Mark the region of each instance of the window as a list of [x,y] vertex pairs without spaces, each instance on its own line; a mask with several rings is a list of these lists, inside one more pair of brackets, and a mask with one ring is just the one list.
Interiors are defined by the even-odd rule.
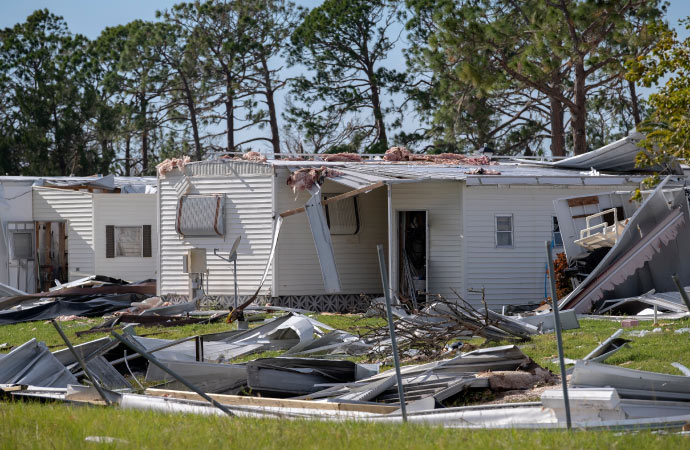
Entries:
[[552,238],[553,246],[556,247],[562,247],[563,245],[562,235],[561,234],[558,222],[557,217],[553,216],[552,219]]
[[224,196],[220,195],[183,195],[179,200],[177,214],[176,229],[177,233],[183,236],[224,236]]
[[33,249],[32,234],[24,232],[11,232],[12,240],[12,255],[11,259],[33,259]]
[[495,218],[496,247],[513,247],[513,218],[512,214],[510,215],[496,215]]
[[118,226],[108,225],[106,228],[106,258],[127,257],[152,257],[151,242],[151,225],[135,226]]
[[327,222],[331,235],[354,235],[358,233],[360,225],[357,198],[353,197],[338,201],[325,205],[325,209]]

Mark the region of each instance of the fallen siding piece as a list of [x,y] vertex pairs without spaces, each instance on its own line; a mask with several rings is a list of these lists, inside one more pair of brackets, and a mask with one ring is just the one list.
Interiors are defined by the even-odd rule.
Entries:
[[[634,315],[639,313],[645,309],[656,306],[659,312],[688,313],[688,308],[683,303],[679,291],[660,293],[653,292],[653,290],[640,296],[607,300],[593,313],[598,315],[609,314],[613,313],[618,314]],[[685,288],[686,292],[689,288]]]
[[[250,406],[278,407],[283,408],[308,409],[342,411],[355,411],[379,414],[386,414],[396,411],[397,407],[386,405],[328,402],[321,402],[305,400],[283,399],[216,394],[209,395],[219,402],[225,405]],[[144,392],[148,395],[178,398],[192,400],[201,400],[201,397],[196,394],[191,392],[149,388]]]
[[50,352],[43,342],[38,342],[34,338],[11,351],[0,360],[0,384],[24,384],[43,387],[58,387],[63,388],[70,384],[77,384],[77,379]]
[[[545,314],[539,314],[519,317],[517,320],[537,327],[541,326],[540,330],[542,333],[547,332],[553,332],[555,328],[553,311]],[[559,311],[561,325],[562,330],[579,329],[580,325],[575,311],[571,309]]]
[[582,360],[597,362],[602,362],[612,355],[620,350],[632,341],[620,337],[624,331],[623,329],[619,329],[582,359]]
[[324,288],[326,293],[337,293],[341,291],[341,284],[338,273],[331,239],[330,232],[324,210],[321,204],[321,190],[316,186],[310,189],[311,196],[305,205],[305,209],[314,241],[324,283]]
[[622,398],[633,398],[667,400],[677,400],[681,399],[690,400],[690,377],[635,370],[588,361],[579,360],[576,364],[570,382],[571,386],[578,387],[614,387]]
[[263,358],[247,363],[247,384],[251,389],[264,392],[270,392],[293,396],[307,394],[323,389],[321,385],[339,383],[354,382],[357,377],[357,369],[358,365],[350,361],[325,360],[306,358],[278,358]]
[[305,341],[293,347],[284,353],[284,355],[328,354],[329,355],[337,354],[360,355],[367,353],[371,346],[365,343],[355,336],[347,332],[340,330],[335,330],[311,342]]
[[[234,392],[246,385],[247,381],[247,369],[245,365],[231,364],[220,364],[190,361],[172,361],[159,359],[160,362],[180,375],[206,393],[223,393]],[[149,364],[146,376],[146,381],[167,381],[166,388],[178,390],[187,390],[184,385],[153,364]]]
[[97,356],[85,364],[92,376],[96,378],[97,382],[107,389],[116,390],[132,390],[132,385],[115,369],[111,363],[106,360],[103,356]]

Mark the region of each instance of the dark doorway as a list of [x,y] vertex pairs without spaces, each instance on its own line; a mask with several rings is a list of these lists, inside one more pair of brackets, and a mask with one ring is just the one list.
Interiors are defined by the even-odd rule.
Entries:
[[411,308],[417,309],[419,304],[426,302],[427,284],[427,262],[428,258],[427,251],[428,236],[427,235],[427,211],[398,211],[399,259],[399,293],[402,303],[407,302]]
[[37,271],[36,288],[38,292],[45,292],[55,285],[56,280],[61,283],[68,282],[68,266],[67,243],[66,222],[44,222],[36,221],[35,226],[36,262],[38,269]]

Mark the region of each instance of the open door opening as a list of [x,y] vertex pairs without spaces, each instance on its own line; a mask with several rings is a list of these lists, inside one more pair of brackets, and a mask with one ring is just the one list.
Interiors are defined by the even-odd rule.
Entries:
[[36,259],[37,270],[36,275],[36,287],[37,291],[42,292],[48,291],[51,287],[55,286],[55,281],[62,283],[69,281],[68,276],[68,260],[66,226],[65,222],[57,221],[52,222],[35,222]]
[[398,211],[398,235],[399,239],[398,250],[399,262],[398,266],[399,292],[400,298],[403,303],[407,303],[414,309],[418,309],[419,304],[426,303],[426,294],[428,290],[428,219],[427,211]]

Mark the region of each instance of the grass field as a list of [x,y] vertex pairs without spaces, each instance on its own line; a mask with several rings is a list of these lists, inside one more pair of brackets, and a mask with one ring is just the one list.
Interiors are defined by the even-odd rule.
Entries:
[[[690,448],[690,436],[641,433],[538,431],[494,430],[484,431],[454,430],[415,425],[286,421],[174,415],[137,411],[49,404],[2,402],[0,406],[0,448],[79,448],[91,446],[144,448],[294,448],[378,448],[455,448],[459,447],[499,449],[520,447],[557,448]],[[650,330],[661,327],[662,332],[650,333],[643,337],[629,337],[633,342],[608,360],[607,363],[635,369],[681,374],[670,363],[677,362],[690,366],[689,333],[674,333],[677,329],[690,327],[690,320],[662,322],[656,326],[645,322],[634,330]],[[620,327],[617,322],[590,320],[581,320],[581,329],[565,331],[564,336],[565,356],[575,359],[583,357]],[[47,321],[0,326],[0,343],[16,346],[34,337],[45,342],[52,350],[65,347],[54,329]],[[218,323],[169,328],[157,327],[137,328],[137,334],[172,339],[197,334],[231,330],[235,325]],[[538,363],[557,372],[557,366],[550,361],[557,356],[555,334],[535,336],[531,341],[519,346]],[[358,316],[338,315],[315,315],[316,319],[336,328],[356,332],[363,327],[385,323],[380,319],[364,319]],[[77,343],[99,338],[106,334],[90,334],[77,339],[74,333],[94,326],[100,319],[61,323],[67,335]],[[108,436],[123,440],[107,444],[86,442],[86,436]],[[486,344],[478,338],[470,342],[475,345],[501,345],[505,343]]]
[[[168,415],[152,412],[30,403],[0,404],[0,448],[40,448],[63,449],[89,448],[186,449],[190,448],[325,449],[335,448],[370,449],[458,448],[499,450],[516,448],[555,449],[659,449],[688,448],[690,436],[654,434],[647,432],[621,434],[616,432],[575,432],[532,430],[458,430],[416,425],[290,421],[247,419],[185,415]],[[84,441],[89,436],[105,436],[123,440],[108,444],[97,444]]]

